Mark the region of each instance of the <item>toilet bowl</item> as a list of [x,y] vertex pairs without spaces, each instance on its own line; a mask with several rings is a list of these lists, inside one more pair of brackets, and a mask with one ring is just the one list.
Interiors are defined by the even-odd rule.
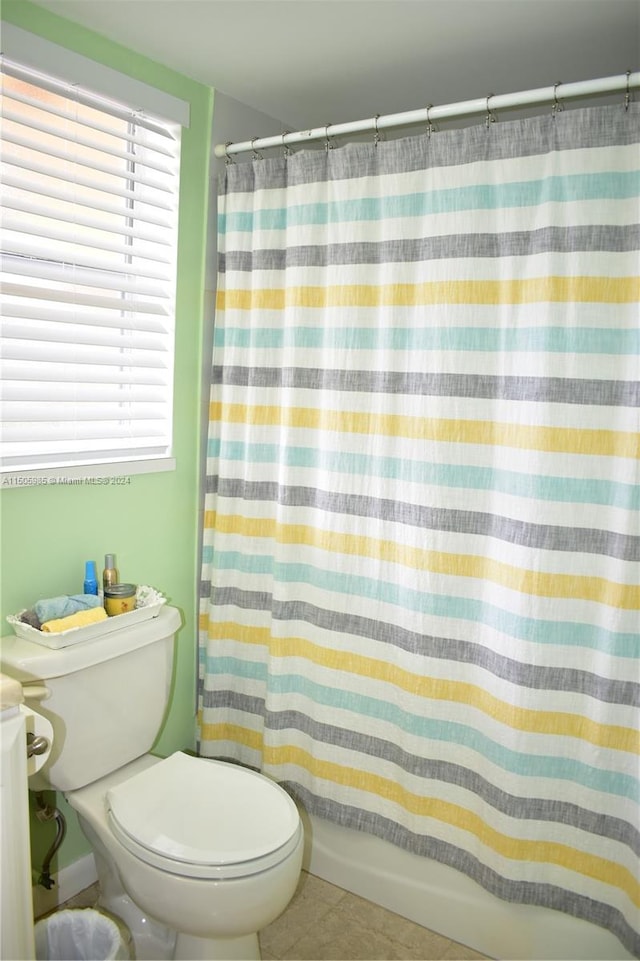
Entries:
[[234,764],[177,754],[163,760],[147,755],[95,783],[66,795],[95,851],[100,869],[110,877],[102,886],[100,906],[123,917],[133,935],[138,959],[150,958],[260,958],[256,932],[270,923],[285,909],[295,891],[302,863],[303,833],[295,803],[278,785],[261,775]]
[[100,888],[99,906],[123,918],[133,937],[138,961],[174,959],[260,959],[257,931],[273,921],[286,907],[298,883],[303,855],[303,830],[295,803],[279,785],[261,774],[230,762],[205,759],[178,752],[163,760],[150,754],[168,704],[172,670],[174,637],[181,623],[178,610],[166,606],[154,618],[69,647],[49,649],[20,637],[4,638],[0,655],[3,672],[21,682],[25,698],[37,698],[40,713],[50,721],[54,734],[54,750],[30,787],[36,790],[54,788],[64,793],[93,849]]

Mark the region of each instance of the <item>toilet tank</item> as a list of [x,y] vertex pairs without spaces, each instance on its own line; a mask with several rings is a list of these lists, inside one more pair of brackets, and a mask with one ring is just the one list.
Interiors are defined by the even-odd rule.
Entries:
[[168,705],[172,674],[174,637],[181,624],[181,616],[176,608],[164,606],[156,617],[97,638],[64,648],[53,650],[17,637],[3,637],[0,649],[0,670],[22,683],[26,703],[51,722],[54,732],[53,748],[47,764],[30,780],[30,788],[38,790],[52,788],[67,792],[85,786],[148,752],[158,735]]

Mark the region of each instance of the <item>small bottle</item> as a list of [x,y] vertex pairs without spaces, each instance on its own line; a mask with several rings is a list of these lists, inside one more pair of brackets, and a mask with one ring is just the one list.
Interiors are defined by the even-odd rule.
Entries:
[[95,561],[85,561],[85,576],[83,589],[85,594],[89,594],[98,595],[98,585],[96,567]]
[[105,565],[103,573],[103,589],[106,591],[114,585],[119,583],[119,573],[115,565],[115,554],[105,554]]

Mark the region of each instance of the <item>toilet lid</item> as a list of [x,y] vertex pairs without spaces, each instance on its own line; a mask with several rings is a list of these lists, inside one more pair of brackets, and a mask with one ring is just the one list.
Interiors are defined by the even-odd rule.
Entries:
[[127,848],[149,863],[190,876],[209,877],[227,877],[256,872],[282,860],[297,844],[300,828],[299,814],[291,798],[281,787],[264,776],[235,764],[197,758],[179,752],[150,767],[107,792],[107,805],[112,828]]

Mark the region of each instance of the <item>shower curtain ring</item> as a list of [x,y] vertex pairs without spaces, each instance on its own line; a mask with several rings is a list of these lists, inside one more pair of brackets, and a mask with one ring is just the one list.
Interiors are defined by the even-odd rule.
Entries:
[[557,94],[557,89],[561,84],[561,82],[556,82],[554,85],[554,89],[553,93],[554,97],[554,103],[552,109],[552,115],[555,119],[556,114],[564,110],[564,106],[562,102],[558,99]]
[[486,97],[486,107],[487,113],[485,121],[485,125],[488,129],[490,124],[494,123],[498,120],[495,115],[491,110],[489,106],[489,100],[495,96],[492,92]]
[[253,158],[256,160],[261,160],[263,159],[263,155],[262,155],[255,149],[254,145],[255,141],[260,138],[255,137],[251,141],[251,146],[253,153]]
[[330,141],[328,133],[329,128],[332,124],[325,124],[325,151],[328,153],[329,150],[334,149],[334,144]]
[[285,136],[292,132],[290,131],[284,131],[282,134],[282,140],[283,154],[285,158],[288,158],[293,152],[288,144],[285,143]]
[[629,68],[626,72],[627,81],[626,82],[626,90],[624,100],[624,106],[626,112],[629,107],[631,101],[630,80],[631,71]]
[[426,107],[427,123],[427,132],[429,139],[432,133],[437,131],[438,127],[431,121],[430,116],[430,111],[433,107],[432,102]]
[[233,165],[236,163],[228,153],[228,148],[232,143],[232,141],[229,141],[224,144],[225,150],[224,148],[225,156],[225,165]]
[[378,120],[381,115],[376,113],[374,120],[375,131],[374,142],[374,146],[377,147],[379,142],[383,139],[383,137],[380,132],[378,126]]

